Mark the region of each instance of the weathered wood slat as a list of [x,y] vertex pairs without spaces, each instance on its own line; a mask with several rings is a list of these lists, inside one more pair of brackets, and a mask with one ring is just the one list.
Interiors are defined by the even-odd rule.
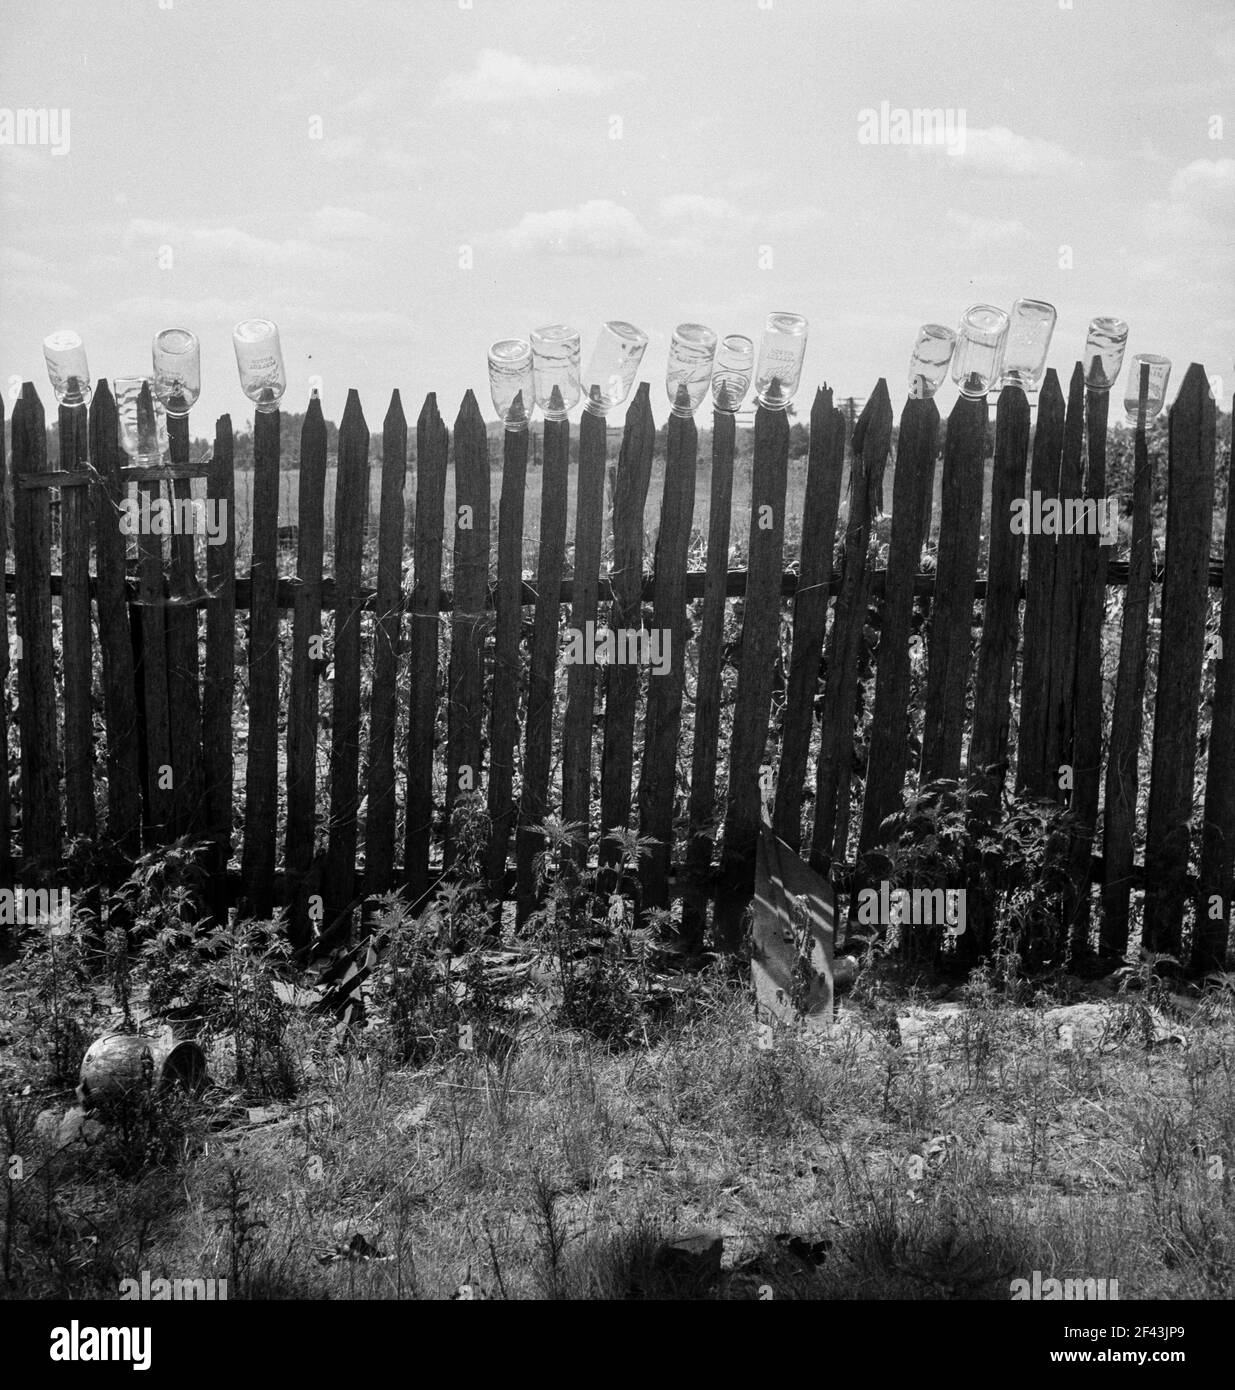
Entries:
[[831,388],[818,389],[811,410],[807,478],[801,518],[801,549],[798,587],[793,600],[793,631],[773,820],[774,833],[797,853],[801,843],[803,790],[805,786],[829,597],[827,581],[832,571],[844,460],[845,414],[834,407]]
[[[1086,868],[1095,848],[1101,778],[1104,715],[1103,640],[1105,613],[1107,548],[1091,529],[1081,539],[1080,608],[1078,619],[1074,709],[1072,821],[1074,841],[1072,877],[1074,886],[1069,929],[1074,959],[1091,954],[1090,929],[1092,896]],[[1105,462],[1109,391],[1086,391],[1087,453],[1085,483],[1085,498],[1097,503],[1106,498]]]
[[438,410],[435,393],[428,394],[417,421],[417,489],[414,522],[414,580],[409,609],[409,715],[407,745],[407,789],[405,843],[405,871],[411,900],[418,901],[428,889],[433,817],[433,778],[436,712],[439,693],[438,659],[439,645],[439,597],[441,586],[445,487],[449,436]]
[[365,891],[370,894],[384,894],[392,888],[397,818],[394,756],[399,665],[402,648],[404,493],[407,465],[407,426],[398,390],[393,391],[383,426],[379,543],[367,782],[367,810],[365,830]]
[[332,647],[334,673],[331,724],[330,828],[323,884],[327,911],[331,919],[348,910],[356,894],[354,870],[358,834],[359,782],[361,731],[361,658],[363,627],[360,596],[369,493],[369,433],[357,391],[350,389],[339,430],[334,521],[335,530],[333,562],[337,601]]
[[655,597],[651,627],[668,647],[669,670],[650,670],[646,706],[644,752],[638,793],[640,834],[656,841],[640,864],[641,908],[667,908],[670,900],[668,878],[673,846],[673,828],[688,632],[685,591],[696,482],[698,435],[693,417],[673,414],[668,423],[663,497],[654,560]]
[[[9,887],[13,881],[13,866],[11,836],[11,804],[9,779],[7,775],[0,777],[0,887]],[[0,574],[7,572],[8,558],[7,451],[5,428],[5,404],[0,395]],[[10,666],[10,630],[7,589],[0,596],[0,616],[3,620],[0,636],[0,691],[6,690]],[[8,699],[0,699],[0,742],[7,751],[9,738]]]
[[278,544],[277,535],[280,456],[280,413],[255,412],[253,442],[254,454],[252,516],[251,602],[248,651],[249,717],[247,756],[245,820],[242,872],[247,886],[249,911],[259,919],[270,915],[273,909],[273,875],[275,866],[278,801],[277,774],[277,740],[279,701],[279,612],[276,605]]
[[[65,828],[68,838],[97,836],[94,791],[94,747],[91,691],[92,675],[92,644],[90,602],[90,498],[86,489],[68,488],[61,493],[62,639],[64,718]],[[61,406],[58,415],[61,467],[65,472],[87,475],[87,409]]]
[[[1056,558],[1056,536],[1035,533],[1028,536],[1021,684],[1021,701],[1016,750],[1016,789],[1041,797],[1055,796],[1058,770],[1047,765],[1048,692]],[[1039,395],[1037,417],[1033,438],[1030,488],[1046,501],[1057,498],[1064,425],[1064,400],[1055,370],[1047,369]]]
[[[175,735],[171,741],[174,773],[173,820],[179,834],[196,834],[202,826],[204,772],[199,684],[199,612],[196,605],[172,606],[166,612],[169,705],[175,716]],[[197,580],[194,534],[185,532],[171,537],[170,588],[174,597],[197,599],[201,593]],[[190,444],[188,416],[168,418],[169,457],[174,465],[185,465],[189,462]],[[186,478],[175,478],[169,486],[176,501],[187,502],[192,498],[192,483]]]
[[[688,840],[683,878],[682,945],[691,954],[701,949],[706,925],[706,882],[709,877],[716,824],[716,772],[722,689],[723,645],[735,443],[735,418],[730,412],[714,411],[709,526],[698,653],[690,797],[688,805]],[[810,446],[815,447],[814,430]]]
[[[627,411],[614,488],[612,517],[613,551],[609,581],[613,597],[609,625],[613,632],[642,627],[644,510],[651,477],[655,430],[651,412],[649,383],[641,382]],[[634,735],[639,687],[637,667],[612,665],[605,670],[605,715],[602,759],[600,864],[611,865],[618,861],[618,847],[605,836],[629,823],[633,777]]]
[[[1049,789],[1057,799],[1064,800],[1061,769],[1072,764],[1076,653],[1076,639],[1079,621],[1081,537],[1066,532],[1056,537],[1049,671],[1047,680],[1046,767]],[[1062,505],[1082,495],[1081,467],[1084,435],[1083,421],[1085,392],[1083,367],[1077,362],[1070,379],[1057,493]]]
[[534,862],[545,838],[535,830],[548,812],[552,749],[553,720],[560,619],[560,590],[565,551],[570,429],[569,420],[545,420],[542,491],[537,580],[537,599],[530,653],[521,802],[516,847],[516,862],[518,874],[517,919],[521,924],[537,905]]
[[1017,386],[1003,387],[996,408],[996,436],[993,468],[987,584],[974,690],[974,715],[968,762],[970,776],[983,778],[991,793],[1002,790],[1010,757],[1011,688],[1019,635],[1018,614],[1025,535],[1011,528],[1013,502],[1024,498],[1030,436],[1030,412],[1026,394]]
[[460,793],[477,794],[483,782],[484,686],[485,648],[492,629],[492,618],[486,607],[490,560],[490,488],[487,431],[473,392],[466,392],[455,424],[454,439],[455,490],[453,608],[447,709],[448,727],[446,798],[447,824],[445,861],[451,864],[454,850],[451,828],[451,812]]
[[[17,587],[16,618],[22,653],[18,666],[18,712],[21,735],[22,861],[36,874],[45,874],[57,867],[61,854],[62,826],[58,765],[59,738],[56,713],[50,582],[50,499],[48,491],[14,487],[14,556]],[[14,481],[46,471],[46,440],[44,409],[32,384],[26,381],[14,411],[11,431]]]
[[1164,581],[1146,844],[1147,881],[1143,941],[1150,950],[1179,956],[1191,835],[1191,821],[1208,595],[1206,579],[1212,524],[1215,436],[1215,407],[1203,366],[1193,362],[1186,373],[1169,416],[1169,465],[1166,545],[1167,575]]
[[[1114,964],[1124,958],[1129,942],[1129,914],[1138,793],[1150,599],[1150,580],[1154,562],[1154,544],[1152,507],[1153,465],[1148,452],[1143,418],[1137,425],[1134,442],[1133,514],[1130,550],[1130,576],[1124,599],[1118,675],[1110,728],[1103,815],[1103,912],[1099,953]],[[1149,366],[1145,363],[1140,384],[1143,401],[1147,393]]]
[[[584,633],[597,623],[607,434],[604,418],[585,410],[580,420],[579,469],[570,624],[572,631]],[[568,668],[562,756],[562,819],[582,826],[586,835],[590,825],[597,668],[591,663],[572,663]],[[586,843],[578,848],[581,860],[587,853]]]
[[885,594],[882,608],[870,741],[858,848],[864,851],[879,843],[881,823],[898,808],[909,763],[909,715],[911,684],[910,642],[913,612],[913,589],[929,520],[929,494],[940,419],[935,400],[908,400],[901,414],[893,487],[892,516]]
[[941,492],[941,508],[936,583],[933,602],[920,782],[959,778],[970,666],[976,572],[979,548],[987,417],[987,399],[959,398],[952,410],[947,425]]
[[206,607],[206,636],[202,715],[203,733],[205,820],[215,844],[215,919],[223,912],[221,887],[231,851],[234,760],[233,755],[234,704],[236,675],[236,588],[235,565],[236,539],[232,425],[229,414],[216,419],[212,466],[207,485],[207,498],[226,511],[227,523],[221,545],[207,547],[206,562],[207,586],[211,596]]
[[312,930],[309,899],[319,885],[312,875],[315,846],[321,675],[326,666],[322,634],[322,611],[325,485],[327,466],[327,433],[319,396],[313,394],[304,419],[300,439],[296,587],[295,592],[287,735],[287,806],[285,858],[291,890],[289,905],[289,939],[298,951],[308,945]]
[[852,482],[845,537],[844,580],[832,627],[821,723],[821,741],[816,780],[816,799],[810,858],[812,868],[827,875],[834,859],[844,859],[850,789],[854,759],[854,727],[859,657],[870,601],[869,549],[891,440],[892,410],[886,379],[880,378],[855,426],[852,438]]
[[774,670],[779,651],[780,608],[779,594],[783,552],[788,461],[789,425],[784,412],[759,407],[756,414],[753,454],[748,576],[741,639],[741,650],[729,766],[729,778],[721,866],[725,888],[714,913],[714,939],[722,949],[733,949],[738,942],[743,914],[752,892],[761,802],[760,777],[768,735]]
[[523,526],[529,435],[528,429],[504,431],[502,487],[499,508],[499,523],[494,670],[490,725],[490,771],[488,808],[492,826],[487,873],[492,898],[500,901],[517,809],[513,796],[513,781],[519,734],[518,711],[523,668],[520,649],[523,591],[522,566]]
[[1224,968],[1232,915],[1232,878],[1235,867],[1235,448],[1228,451],[1227,469],[1228,481],[1223,571],[1230,579],[1224,587],[1219,627],[1208,756],[1197,923],[1193,938],[1190,965],[1198,973]]

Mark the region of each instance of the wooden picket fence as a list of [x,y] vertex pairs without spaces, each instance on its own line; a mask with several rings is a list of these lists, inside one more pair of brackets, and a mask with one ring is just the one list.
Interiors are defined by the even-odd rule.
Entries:
[[[311,401],[300,438],[295,575],[279,575],[280,424],[278,414],[255,417],[251,572],[236,576],[234,525],[198,566],[193,537],[142,536],[132,575],[116,510],[132,486],[185,499],[204,470],[208,499],[235,507],[232,422],[220,416],[208,467],[190,466],[187,421],[171,421],[169,461],[155,470],[122,467],[114,397],[101,381],[88,412],[60,410],[58,470],[47,462],[43,405],[27,383],[12,414],[13,569],[0,525],[0,559],[16,601],[21,834],[0,778],[0,879],[64,880],[66,842],[106,839],[125,861],[182,835],[212,842],[218,907],[235,897],[255,916],[286,908],[293,941],[308,942],[314,901],[345,926],[363,900],[397,889],[423,903],[452,862],[451,813],[468,788],[482,789],[492,827],[484,869],[494,898],[515,898],[520,919],[535,907],[539,825],[550,815],[588,827],[601,866],[618,862],[608,831],[634,826],[657,843],[638,871],[645,909],[682,898],[682,934],[697,945],[711,913],[712,940],[724,950],[739,942],[770,767],[774,830],[818,869],[843,878],[856,845],[869,850],[908,786],[980,772],[995,790],[1011,766],[1018,790],[1068,801],[1081,831],[1074,875],[1074,942],[1125,952],[1133,890],[1144,891],[1144,944],[1178,953],[1188,899],[1198,903],[1190,963],[1207,970],[1225,962],[1235,850],[1235,659],[1215,662],[1204,807],[1194,807],[1209,591],[1235,570],[1235,526],[1228,512],[1223,563],[1211,560],[1216,411],[1203,368],[1191,366],[1170,412],[1166,565],[1154,556],[1151,458],[1138,431],[1130,555],[1116,562],[1093,535],[1018,537],[1006,522],[1013,497],[1105,497],[1106,396],[1046,374],[1033,433],[1024,395],[1009,388],[997,400],[988,567],[978,574],[988,407],[962,398],[946,421],[935,571],[924,571],[941,425],[935,402],[908,401],[900,421],[886,569],[875,569],[872,540],[892,434],[892,403],[881,379],[854,423],[822,388],[814,396],[799,555],[785,556],[789,423],[781,412],[756,413],[747,570],[729,572],[735,433],[732,416],[715,415],[705,570],[688,569],[698,452],[694,421],[670,418],[655,554],[644,555],[644,521],[656,436],[646,384],[631,399],[611,487],[611,564],[603,575],[607,458],[605,421],[582,415],[576,478],[570,479],[570,422],[545,422],[537,572],[522,572],[528,434],[505,434],[495,545],[487,431],[471,391],[449,431],[431,393],[417,418],[414,517],[404,515],[409,433],[397,391],[382,424],[376,574],[365,573],[371,442],[358,393],[350,392],[339,430],[332,576],[323,573],[327,435],[319,401]],[[670,635],[671,669],[652,677],[632,665],[568,665],[563,719],[554,724],[564,619],[570,628],[652,629]],[[1162,585],[1145,862],[1134,863],[1152,587]],[[860,807],[852,805],[864,626],[876,602],[880,629]],[[921,765],[910,767],[911,633],[916,601],[930,603]],[[1103,717],[1105,598],[1110,585],[1126,588],[1110,725]],[[443,592],[445,501],[452,466],[455,503],[471,520],[454,528],[452,591]],[[53,575],[49,509],[59,495],[61,572]],[[1235,602],[1225,601],[1218,636],[1235,655]],[[573,564],[566,570],[568,486],[577,495]],[[741,643],[727,646],[727,605],[742,599]],[[725,663],[737,666],[731,719],[725,717]],[[846,454],[851,476],[843,535],[837,535]],[[1190,873],[1194,816],[1201,812],[1199,874]],[[327,721],[321,693],[327,661],[334,667]],[[328,755],[328,799],[319,798],[319,756]],[[685,690],[687,644],[694,644],[695,689]],[[238,635],[248,695],[237,701]],[[279,692],[284,657],[291,661],[286,711]]]

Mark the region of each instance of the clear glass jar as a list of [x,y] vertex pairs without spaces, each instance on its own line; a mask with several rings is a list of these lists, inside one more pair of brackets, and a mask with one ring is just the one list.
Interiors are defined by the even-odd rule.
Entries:
[[945,379],[956,346],[957,334],[950,328],[937,324],[927,324],[920,328],[914,346],[909,367],[909,395],[911,399],[931,399]]
[[1148,379],[1145,418],[1147,425],[1163,410],[1172,365],[1170,359],[1156,354],[1139,353],[1132,356],[1129,377],[1126,383],[1124,402],[1126,416],[1129,423],[1136,426],[1139,419],[1141,367],[1146,366]]
[[260,413],[272,413],[278,410],[280,401],[286,390],[287,382],[277,325],[266,319],[249,319],[237,324],[233,332],[233,340],[241,385],[247,397],[252,400]]
[[1006,311],[989,305],[974,305],[967,310],[961,320],[957,344],[952,363],[952,376],[962,395],[971,398],[983,398],[1000,379],[1003,355],[1010,318]]
[[586,410],[602,417],[611,409],[625,401],[632,388],[648,342],[648,337],[643,331],[624,321],[608,321],[601,329],[586,372],[582,379]]
[[795,393],[800,382],[809,326],[806,318],[797,314],[778,312],[768,315],[761,342],[755,378],[755,394],[760,405],[773,410],[783,410]]
[[1084,353],[1083,364],[1085,384],[1088,389],[1098,391],[1109,391],[1114,384],[1121,370],[1129,329],[1126,322],[1116,317],[1097,317],[1090,321]]
[[495,408],[506,429],[512,431],[526,430],[530,422],[535,396],[531,345],[526,339],[503,339],[492,344],[488,353],[488,366],[491,397]]
[[711,383],[711,391],[715,408],[723,413],[736,413],[741,406],[749,390],[754,366],[754,345],[751,339],[742,335],[728,335],[717,346]]
[[580,369],[580,334],[565,325],[553,325],[534,330],[530,335],[533,357],[535,399],[548,419],[567,419],[570,410],[579,402],[581,392]]
[[92,385],[84,345],[79,334],[75,330],[63,329],[48,335],[43,341],[43,351],[51,386],[59,404],[71,407],[88,405],[92,395]]
[[695,323],[679,324],[672,335],[666,373],[666,389],[673,413],[680,416],[692,416],[708,392],[717,343],[717,334],[706,326]]
[[168,451],[167,420],[165,408],[154,392],[154,380],[149,376],[134,375],[116,378],[113,383],[118,415],[118,434],[121,447],[135,465],[158,465]]
[[1019,386],[1029,398],[1035,397],[1046,367],[1046,361],[1057,318],[1054,306],[1044,301],[1022,298],[1013,305],[1004,354],[1002,384]]
[[201,394],[200,344],[196,335],[185,329],[166,329],[156,336],[152,349],[155,393],[171,417],[187,416]]

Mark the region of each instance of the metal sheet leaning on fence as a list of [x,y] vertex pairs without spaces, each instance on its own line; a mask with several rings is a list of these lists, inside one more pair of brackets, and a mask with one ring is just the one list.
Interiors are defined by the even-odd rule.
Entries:
[[761,818],[756,859],[755,894],[753,905],[751,972],[757,998],[757,1013],[761,1022],[804,1022],[809,1029],[828,1029],[833,1022],[835,897],[831,883],[813,870],[773,833],[766,805]]

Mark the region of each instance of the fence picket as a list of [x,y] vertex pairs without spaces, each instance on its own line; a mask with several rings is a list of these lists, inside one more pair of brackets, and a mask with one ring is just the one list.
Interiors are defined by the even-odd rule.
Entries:
[[[1153,464],[1148,453],[1143,425],[1134,434],[1133,516],[1128,581],[1124,597],[1118,675],[1110,728],[1103,814],[1103,907],[1100,954],[1114,965],[1124,958],[1129,938],[1129,912],[1139,780],[1151,581],[1154,565],[1154,544],[1152,506]],[[1146,389],[1149,368],[1143,367]]]
[[780,598],[788,466],[789,426],[785,412],[759,406],[756,415],[752,470],[751,513],[747,583],[742,626],[741,651],[730,753],[729,776],[720,876],[721,888],[714,915],[714,939],[724,950],[737,944],[742,916],[752,891],[761,803],[760,775],[767,739],[775,665],[779,654]]
[[1228,451],[1228,483],[1223,565],[1223,594],[1217,646],[1207,769],[1199,896],[1190,963],[1196,973],[1224,968],[1232,913],[1232,873],[1235,866],[1235,447]]
[[521,649],[523,569],[522,562],[523,532],[529,429],[504,431],[502,487],[499,508],[499,523],[494,670],[490,727],[489,813],[492,827],[487,872],[491,895],[499,903],[504,896],[508,852],[517,812],[513,794],[513,776],[519,736],[518,710],[522,671]]
[[275,856],[278,802],[277,787],[277,727],[279,703],[279,611],[276,604],[278,543],[277,536],[280,453],[280,413],[257,411],[254,416],[251,589],[248,654],[249,704],[245,821],[242,872],[246,902],[255,917],[266,917],[273,911]]
[[333,924],[341,912],[349,918],[356,892],[355,873],[358,825],[361,724],[361,657],[363,626],[361,589],[369,492],[369,431],[356,389],[349,389],[339,431],[336,482],[333,561],[336,601],[332,648],[334,671],[331,723],[330,831],[323,878],[327,913]]
[[1143,941],[1150,950],[1179,956],[1190,847],[1193,793],[1208,596],[1208,566],[1212,522],[1215,438],[1215,407],[1203,366],[1193,362],[1188,369],[1169,415],[1169,458],[1166,551],[1146,845],[1146,884]]
[[[570,624],[572,631],[583,633],[597,622],[603,517],[603,497],[607,451],[607,432],[604,418],[585,410],[580,421],[579,468]],[[585,843],[580,845],[580,858],[587,854],[586,840],[590,822],[597,669],[593,663],[573,663],[567,670],[567,692],[562,744],[562,819],[583,826]]]
[[[1056,536],[1038,533],[1028,536],[1026,593],[1023,630],[1020,715],[1017,728],[1016,788],[1041,798],[1055,795],[1057,769],[1049,767],[1047,757],[1048,686],[1052,643],[1051,626],[1054,607]],[[1039,394],[1036,425],[1033,437],[1030,489],[1046,502],[1058,496],[1064,421],[1064,400],[1055,370],[1047,369]]]
[[[613,548],[610,584],[613,597],[610,614],[612,632],[642,627],[644,510],[651,477],[655,430],[650,403],[650,385],[644,381],[639,386],[627,412],[614,489],[612,517]],[[639,684],[637,667],[611,664],[605,670],[605,712],[602,763],[599,863],[611,865],[617,862],[619,851],[606,834],[629,824],[633,776],[634,736]]]
[[717,410],[713,414],[712,473],[703,611],[699,630],[691,784],[688,811],[689,827],[683,886],[682,932],[684,949],[693,953],[701,949],[706,923],[707,880],[710,872],[715,830],[717,751],[721,711],[723,647],[735,439],[735,415]]
[[915,580],[929,523],[929,494],[940,419],[934,400],[908,400],[901,414],[893,487],[891,531],[877,658],[877,670],[859,843],[863,852],[879,842],[882,822],[898,808],[909,763],[909,720],[911,677],[910,648]]
[[535,907],[537,897],[534,860],[545,838],[533,828],[543,821],[548,811],[555,687],[561,610],[560,587],[564,563],[569,465],[570,420],[545,420],[536,606],[530,652],[522,788],[516,848],[517,884],[517,919],[521,924]]
[[939,779],[959,779],[966,710],[966,695],[970,671],[974,600],[980,533],[987,420],[987,399],[959,398],[948,418],[941,489],[941,508],[935,589],[933,597],[920,782],[925,784]]
[[454,428],[455,491],[453,601],[449,679],[446,801],[447,823],[444,862],[448,867],[453,856],[451,812],[460,791],[476,792],[482,784],[484,716],[484,657],[492,622],[486,606],[490,559],[490,488],[487,431],[473,392],[466,392]]
[[412,902],[419,902],[428,889],[433,820],[433,778],[436,712],[438,699],[439,607],[442,567],[445,487],[449,436],[438,410],[435,392],[427,395],[417,422],[417,489],[414,522],[413,586],[409,608],[409,714],[407,744],[407,788],[405,841],[405,873]]
[[[0,577],[5,579],[5,589],[0,598],[0,615],[3,619],[0,635],[0,692],[6,691],[10,667],[10,647],[11,635],[7,583],[8,541],[7,470],[7,447],[5,435],[5,404],[0,395]],[[0,777],[0,887],[12,886],[13,878],[11,831],[11,804],[9,777]],[[0,697],[0,741],[7,751],[9,740],[8,700]]]
[[367,810],[365,830],[365,893],[375,896],[389,892],[393,882],[397,811],[394,761],[399,663],[402,648],[404,492],[407,466],[407,426],[399,392],[393,391],[383,426],[379,539],[367,782]]
[[21,737],[22,861],[38,875],[51,871],[59,861],[62,838],[50,575],[50,493],[46,487],[22,487],[23,479],[47,472],[44,408],[32,384],[26,381],[14,411],[12,426],[17,635],[23,646],[18,668],[18,709]]
[[832,390],[825,386],[816,392],[811,412],[807,478],[801,518],[801,550],[797,587],[793,602],[793,631],[773,820],[775,834],[797,853],[801,843],[803,790],[805,786],[827,614],[844,461],[845,415],[833,406]]
[[287,812],[285,838],[285,863],[288,876],[289,937],[297,950],[307,947],[311,936],[310,899],[318,885],[313,870],[316,830],[318,743],[320,723],[320,676],[327,663],[317,650],[322,634],[322,614],[325,484],[327,467],[327,432],[318,395],[311,396],[302,427],[299,450],[299,472],[297,558],[287,734]]
[[[93,722],[91,692],[92,676],[92,643],[90,601],[90,503],[88,486],[72,485],[61,489],[62,651],[64,722],[65,831],[68,838],[96,837]],[[88,420],[86,408],[59,407],[60,470],[83,477],[87,474]]]
[[693,416],[671,415],[668,425],[663,495],[654,560],[654,597],[651,626],[669,646],[669,670],[650,671],[646,706],[644,752],[638,793],[640,834],[656,841],[640,864],[641,908],[669,907],[669,874],[673,845],[673,826],[688,633],[685,588],[695,495],[698,437]]
[[[169,708],[175,712],[176,731],[171,744],[174,777],[173,796],[173,821],[178,834],[196,833],[201,825],[204,780],[199,672],[198,589],[194,535],[190,532],[171,536],[170,589],[173,597],[183,601],[166,609],[167,673]],[[189,417],[168,417],[169,460],[173,465],[190,463]],[[188,478],[173,479],[168,489],[173,500],[188,503],[192,497],[192,484]]]
[[860,650],[870,602],[871,578],[868,560],[871,536],[881,494],[884,469],[891,442],[892,410],[886,380],[880,378],[854,427],[851,442],[852,453],[850,501],[846,527],[842,583],[829,641],[827,674],[821,720],[821,744],[816,777],[816,796],[810,862],[818,872],[828,874],[834,858],[844,858],[854,751],[854,725]]
[[214,843],[214,910],[216,921],[226,920],[224,872],[230,857],[233,820],[233,742],[236,671],[236,539],[233,430],[229,414],[216,419],[214,444],[206,494],[228,517],[222,544],[207,547],[206,568],[209,597],[206,609],[206,638],[202,712],[205,820]]
[[[1056,536],[1052,620],[1050,631],[1050,664],[1047,683],[1046,786],[1056,798],[1062,800],[1064,775],[1061,770],[1072,764],[1076,653],[1080,606],[1081,537],[1066,531]],[[1080,362],[1075,365],[1069,387],[1059,474],[1058,495],[1062,509],[1081,494],[1081,457],[1083,448],[1084,376]]]

